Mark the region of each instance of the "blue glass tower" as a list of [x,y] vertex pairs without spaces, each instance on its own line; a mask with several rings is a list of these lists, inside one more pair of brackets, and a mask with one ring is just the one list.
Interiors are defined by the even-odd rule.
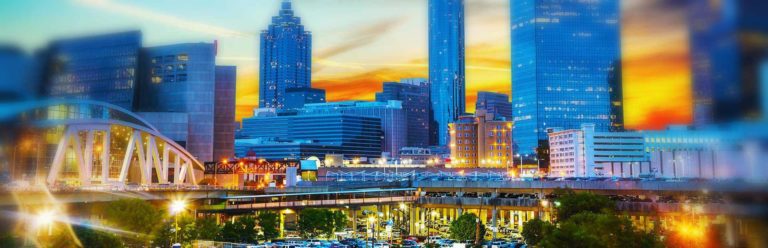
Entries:
[[488,113],[493,113],[495,116],[507,118],[509,121],[511,117],[511,104],[509,101],[509,96],[505,94],[499,93],[489,92],[483,91],[479,91],[477,95],[476,110],[484,110]]
[[304,30],[304,26],[300,23],[300,18],[295,16],[289,0],[282,1],[280,14],[273,17],[272,21],[267,30],[262,31],[261,35],[260,58],[260,73],[259,108],[276,108],[281,109],[285,107],[285,93],[287,89],[296,88],[311,88],[311,33]]
[[70,98],[96,100],[111,103],[126,109],[132,109],[134,102],[134,89],[137,81],[138,59],[141,46],[142,34],[138,31],[125,32],[53,41],[45,55],[43,67],[47,93],[52,98]]
[[764,17],[768,9],[768,2],[759,0],[720,0],[716,1],[689,1],[689,35],[694,105],[694,124],[701,125],[760,118],[761,112],[759,93],[759,63],[768,55],[768,18]]
[[448,144],[449,136],[448,124],[458,119],[465,111],[465,56],[464,23],[464,9],[463,0],[429,0],[429,76],[433,118],[432,122],[434,126],[431,129],[436,139],[435,145],[444,146]]
[[610,75],[620,57],[620,15],[619,0],[601,0],[591,1],[569,0],[516,0],[511,2],[512,74],[512,93],[515,153],[526,155],[538,152],[539,159],[546,159],[546,149],[540,149],[547,146],[547,128],[577,129],[584,123],[594,123],[597,131],[609,131],[611,124],[611,104]]
[[376,101],[381,102],[387,102],[393,100],[402,101],[402,106],[406,113],[406,122],[407,136],[406,145],[412,147],[427,147],[431,144],[429,142],[430,128],[430,111],[431,107],[429,97],[429,86],[427,80],[422,78],[411,78],[407,79],[403,79],[399,82],[384,82],[382,86],[382,91],[375,94]]

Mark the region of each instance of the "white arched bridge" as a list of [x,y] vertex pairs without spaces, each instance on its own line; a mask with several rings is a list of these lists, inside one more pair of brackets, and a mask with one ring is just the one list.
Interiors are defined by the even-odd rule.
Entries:
[[21,102],[0,104],[0,120],[4,133],[0,138],[3,150],[1,155],[6,180],[40,184],[44,183],[50,186],[133,185],[146,186],[160,184],[196,184],[196,172],[202,173],[203,165],[180,145],[160,133],[157,129],[137,115],[129,111],[107,103],[85,100],[53,100],[49,101]]

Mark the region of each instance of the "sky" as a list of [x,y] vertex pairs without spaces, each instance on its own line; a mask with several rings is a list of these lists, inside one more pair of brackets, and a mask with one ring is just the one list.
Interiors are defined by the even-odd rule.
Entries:
[[[138,29],[142,31],[144,47],[186,42],[218,42],[217,65],[237,65],[237,118],[249,117],[258,103],[258,52],[260,31],[266,29],[272,17],[277,14],[281,0],[67,0],[0,0],[0,43],[17,45],[30,52],[43,47],[52,39]],[[427,77],[427,0],[294,0],[294,10],[313,37],[312,86],[326,90],[328,100],[373,100],[382,83],[410,77]],[[691,95],[686,23],[681,0],[622,0],[622,43],[626,127],[636,129],[660,129],[670,124],[685,124],[691,121]],[[467,112],[473,112],[477,91],[491,91],[509,94],[511,89],[510,55],[509,0],[465,0],[466,21],[466,48]]]

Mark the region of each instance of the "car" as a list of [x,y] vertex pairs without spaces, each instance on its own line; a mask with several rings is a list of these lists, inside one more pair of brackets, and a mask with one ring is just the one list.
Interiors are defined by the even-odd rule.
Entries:
[[406,240],[408,239],[404,240],[403,239],[401,246],[403,248],[418,248],[419,246],[417,242],[412,240]]

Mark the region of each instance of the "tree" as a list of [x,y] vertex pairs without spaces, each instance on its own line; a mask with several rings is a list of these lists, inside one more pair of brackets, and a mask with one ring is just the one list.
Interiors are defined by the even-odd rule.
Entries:
[[195,221],[195,225],[197,233],[197,239],[206,240],[214,240],[218,237],[221,230],[221,227],[216,223],[216,219],[212,217],[203,217],[205,218],[200,218]]
[[262,239],[267,240],[273,240],[279,236],[279,214],[272,212],[262,212],[257,216],[257,220],[261,228],[262,234]]
[[94,230],[90,228],[82,226],[72,226],[73,231],[79,240],[83,247],[106,248],[118,248],[124,246],[118,237],[114,234],[98,230]]
[[556,201],[555,199],[557,220],[562,221],[566,220],[576,214],[583,212],[599,213],[608,212],[613,212],[615,208],[615,203],[606,197],[597,195],[590,193],[575,193],[570,190],[557,191],[558,198]]
[[123,238],[125,242],[135,244],[130,246],[138,246],[145,245],[152,238],[148,235],[162,222],[164,215],[163,211],[159,210],[149,203],[139,199],[129,198],[127,199],[122,199],[108,203],[105,207],[103,211],[105,221],[117,228],[136,233],[136,235]]
[[301,235],[306,238],[314,238],[323,235],[332,235],[334,226],[332,219],[333,214],[330,210],[313,208],[303,209],[299,214],[298,228]]
[[220,238],[219,240],[223,241],[241,243],[257,243],[257,235],[255,231],[255,217],[248,215],[237,218],[234,222],[226,222],[222,228]]
[[481,224],[479,230],[477,230],[477,221],[478,217],[474,214],[470,213],[463,214],[457,219],[451,222],[449,231],[452,239],[459,240],[475,240],[477,234],[476,231],[480,231],[479,235],[481,239],[485,236],[486,231],[484,225]]
[[344,230],[347,226],[348,219],[346,215],[340,210],[333,212],[333,217],[332,215],[334,226],[334,231],[340,232]]
[[[155,230],[153,243],[157,246],[164,247],[170,247],[172,243],[179,243],[185,246],[191,245],[192,241],[197,240],[198,232],[196,229],[196,221],[189,215],[182,214],[176,217],[178,219],[171,219],[167,220],[163,223]],[[176,226],[178,223],[178,230],[176,230]]]
[[525,240],[527,244],[535,246],[547,235],[554,229],[553,225],[538,218],[536,218],[526,222],[523,226],[523,230],[521,234]]

